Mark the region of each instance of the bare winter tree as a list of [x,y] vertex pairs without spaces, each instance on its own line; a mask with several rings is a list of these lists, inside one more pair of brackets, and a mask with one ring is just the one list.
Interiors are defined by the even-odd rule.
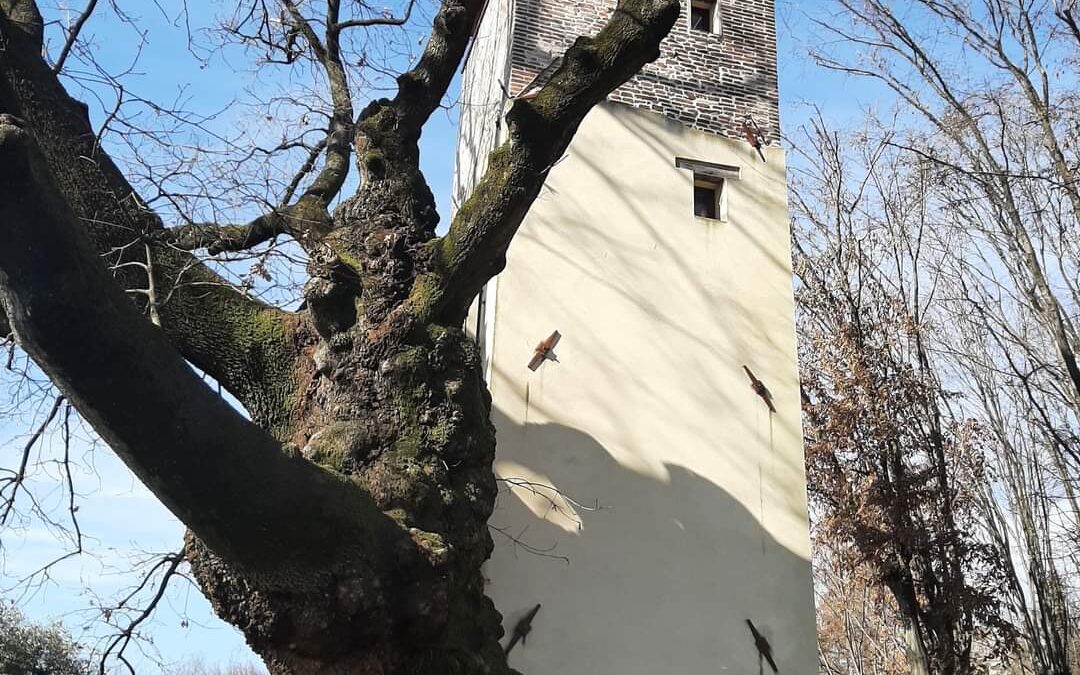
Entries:
[[[900,177],[883,190],[859,172],[823,202],[835,206],[830,221],[869,209],[884,223],[923,217],[923,226],[899,234],[905,256],[918,252],[923,276],[921,301],[910,308],[939,380],[949,392],[946,409],[978,423],[986,483],[977,502],[979,541],[993,546],[1004,565],[1005,585],[995,590],[1023,642],[1011,665],[1025,672],[1068,673],[1076,618],[1070,610],[1078,585],[1077,515],[1078,437],[1077,374],[1078,249],[1075,236],[1080,210],[1077,145],[1080,113],[1074,74],[1079,50],[1076,3],[1014,0],[921,0],[903,5],[875,0],[837,0],[819,24],[830,47],[814,51],[823,66],[869,81],[896,100],[899,113],[867,132],[837,137],[840,156],[860,155],[861,166],[884,162]],[[878,234],[817,230],[832,245],[863,247],[879,244]],[[872,267],[900,259],[892,253],[871,257]]]
[[852,567],[844,557],[842,544],[838,549],[827,531],[814,540],[814,570],[820,671],[826,675],[903,675],[908,672],[903,637],[896,627],[900,622],[896,614],[895,603],[867,566]]
[[[875,80],[891,90],[924,131],[905,138],[901,146],[931,164],[947,212],[942,223],[965,236],[955,242],[974,256],[972,263],[991,286],[1009,291],[1011,304],[1030,313],[1030,328],[1041,332],[1040,341],[1019,341],[1014,345],[1039,361],[1065,406],[1066,421],[1075,424],[1080,408],[1080,379],[1076,353],[1080,338],[1073,321],[1080,294],[1077,285],[1078,250],[1073,236],[1080,212],[1080,183],[1077,179],[1077,123],[1080,113],[1075,85],[1065,74],[1075,66],[1078,52],[1075,3],[1034,3],[1012,0],[920,0],[902,17],[887,2],[837,2],[850,25],[850,32],[838,29],[831,31],[863,49],[860,58],[846,60],[820,54],[816,57],[825,66]],[[936,40],[944,31],[952,40]]]
[[[48,60],[42,15],[34,0],[0,0],[0,335],[11,334],[116,453],[190,530],[183,554],[220,616],[238,626],[274,674],[510,673],[498,641],[501,620],[484,593],[480,567],[492,548],[487,523],[497,490],[491,468],[495,444],[477,353],[461,327],[468,304],[485,282],[502,268],[509,241],[588,110],[654,57],[680,11],[677,0],[621,0],[598,35],[577,39],[553,76],[534,97],[514,102],[507,115],[508,141],[492,155],[487,173],[441,237],[433,196],[418,166],[418,139],[458,69],[485,3],[481,0],[443,0],[424,49],[412,67],[399,75],[391,93],[355,111],[350,59],[342,51],[350,35],[409,17],[387,15],[341,0],[240,3],[232,38],[263,48],[269,61],[312,64],[328,105],[317,134],[302,134],[292,147],[308,158],[262,214],[244,223],[193,220],[168,228],[155,208],[163,195],[140,195],[104,150],[82,104],[57,79],[80,31],[76,21],[55,60]],[[277,238],[290,240],[307,262],[302,308],[292,312],[260,301],[192,254],[243,251]],[[243,406],[250,420],[212,391],[190,366],[213,378]],[[360,178],[357,191],[332,208],[354,165]]]
[[994,546],[978,536],[979,499],[984,480],[981,426],[953,410],[937,364],[932,357],[927,306],[933,306],[937,273],[927,271],[937,253],[923,238],[930,228],[918,166],[905,166],[904,157],[871,141],[848,145],[818,122],[803,144],[813,162],[800,176],[793,191],[798,227],[795,240],[801,359],[808,484],[818,512],[817,539],[825,544],[828,567],[845,569],[855,577],[869,573],[890,595],[903,631],[909,672],[957,675],[981,671],[985,644],[1010,643],[1012,628],[1000,618],[1002,572]]

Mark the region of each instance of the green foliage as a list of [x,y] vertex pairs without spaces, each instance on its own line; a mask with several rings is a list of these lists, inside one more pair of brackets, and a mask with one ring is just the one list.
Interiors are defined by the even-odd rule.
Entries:
[[29,622],[16,607],[5,602],[0,605],[0,675],[88,675],[90,671],[89,664],[83,656],[79,646],[59,624],[44,626]]

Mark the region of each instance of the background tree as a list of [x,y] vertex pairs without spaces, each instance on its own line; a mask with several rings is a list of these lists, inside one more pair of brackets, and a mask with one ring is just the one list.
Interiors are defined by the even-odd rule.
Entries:
[[7,675],[87,675],[91,672],[90,665],[74,640],[59,625],[41,626],[28,622],[14,606],[5,601],[0,603],[0,673]]
[[928,226],[918,183],[897,153],[887,154],[877,144],[858,145],[867,173],[853,177],[839,138],[818,125],[806,144],[821,161],[803,176],[795,192],[800,225],[796,241],[795,267],[800,283],[798,291],[808,481],[812,498],[820,510],[818,541],[827,543],[831,566],[845,565],[854,577],[865,566],[890,593],[903,628],[911,673],[966,673],[980,670],[977,639],[988,633],[1003,644],[1012,638],[1008,626],[998,620],[1002,574],[994,548],[974,535],[983,478],[982,431],[976,422],[954,415],[927,346],[924,286],[933,289],[934,278],[927,278],[919,236]]
[[[352,1],[241,3],[224,35],[262,50],[265,61],[311,74],[323,95],[306,104],[324,122],[277,149],[308,154],[266,211],[240,224],[221,219],[165,223],[153,203],[171,203],[170,215],[185,214],[173,182],[159,180],[159,194],[141,196],[105,151],[82,103],[70,97],[58,78],[80,30],[73,23],[56,57],[45,46],[45,21],[33,0],[0,0],[0,301],[4,326],[123,461],[190,529],[183,555],[219,614],[240,628],[274,674],[343,673],[509,672],[499,643],[500,617],[484,594],[480,566],[492,549],[486,524],[495,497],[493,429],[476,351],[460,327],[469,303],[485,281],[503,267],[505,250],[547,175],[589,109],[653,58],[680,11],[676,0],[622,0],[597,36],[577,40],[537,96],[514,102],[507,115],[508,140],[489,159],[489,170],[441,237],[434,200],[419,169],[418,136],[440,104],[463,57],[484,4],[481,0],[444,0],[433,14],[431,34],[414,65],[397,77],[390,93],[355,111],[351,64],[363,61],[366,30],[404,22],[414,3],[393,17]],[[265,302],[201,257],[246,250],[279,238],[288,239],[304,261],[303,305],[294,310]],[[244,417],[208,387],[191,366],[220,385],[248,414]],[[354,195],[338,201],[354,159],[360,181]],[[177,161],[172,170],[193,177],[190,162]],[[22,477],[16,472],[6,487],[13,495]],[[145,161],[148,183],[160,167]],[[296,111],[303,89],[286,103]]]
[[190,659],[182,664],[167,671],[169,675],[264,675],[264,671],[249,665],[239,665],[217,666],[208,665],[198,659]]
[[[811,53],[822,66],[868,81],[896,102],[895,114],[868,113],[868,126],[840,134],[814,129],[805,145],[811,167],[803,176],[798,226],[812,268],[827,270],[824,252],[834,252],[845,271],[825,285],[830,293],[863,297],[877,287],[900,300],[857,309],[863,320],[886,331],[885,344],[916,342],[906,362],[928,374],[944,419],[972,420],[972,455],[981,473],[960,484],[968,494],[961,502],[973,517],[967,533],[1002,561],[1003,583],[991,589],[1021,641],[1006,663],[1022,672],[1067,673],[1077,618],[1071,610],[1078,587],[1077,439],[1080,423],[1076,383],[1078,249],[1075,235],[1080,202],[1076,137],[1080,109],[1073,75],[1080,46],[1075,3],[1013,0],[919,0],[909,3],[837,0],[817,21],[823,36]],[[835,368],[851,356],[812,349],[804,357],[804,368]],[[945,465],[955,472],[969,466],[947,455]],[[855,315],[843,303],[834,316]],[[844,263],[849,256],[862,256],[862,263]]]
[[814,544],[815,591],[820,669],[826,675],[902,675],[908,672],[903,631],[895,630],[901,623],[896,614],[896,607],[888,593],[866,565],[853,565],[839,552],[834,552],[833,542],[828,533],[819,529]]

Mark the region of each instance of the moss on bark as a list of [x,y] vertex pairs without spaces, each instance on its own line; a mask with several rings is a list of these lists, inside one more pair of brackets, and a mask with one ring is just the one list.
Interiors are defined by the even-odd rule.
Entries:
[[144,289],[148,287],[147,273],[137,266],[118,266],[126,262],[146,263],[144,243],[151,247],[151,269],[157,283],[162,329],[186,359],[218,380],[246,406],[253,417],[277,430],[286,426],[295,385],[295,362],[300,350],[289,330],[297,325],[288,314],[248,298],[189,254],[161,243],[159,235],[163,230],[162,222],[146,207],[97,140],[83,104],[70,97],[41,56],[40,36],[21,29],[20,20],[34,3],[14,3],[21,14],[0,15],[0,39],[5,45],[0,64],[0,112],[18,116],[36,141],[50,169],[54,183],[107,264],[116,266],[114,276],[127,289]]
[[[416,67],[400,78],[397,97],[372,103],[355,124],[363,185],[328,218],[324,204],[344,176],[341,134],[352,121],[335,118],[326,171],[285,218],[315,225],[293,229],[311,256],[306,311],[294,315],[269,308],[244,296],[185,253],[161,244],[160,221],[149,212],[93,138],[84,106],[69,98],[40,56],[40,32],[14,14],[18,0],[0,0],[0,35],[6,50],[0,61],[0,112],[23,113],[53,175],[2,162],[8,199],[0,201],[0,233],[23,248],[0,248],[0,285],[8,310],[19,310],[20,338],[129,466],[192,530],[185,547],[195,575],[220,615],[240,628],[276,675],[410,675],[448,673],[501,675],[510,673],[500,646],[500,616],[484,593],[481,565],[493,549],[487,523],[495,501],[494,432],[477,350],[460,327],[465,308],[481,284],[501,268],[509,239],[587,110],[650,58],[678,12],[677,0],[624,0],[597,39],[576,42],[561,68],[535,101],[516,103],[510,118],[512,142],[493,153],[489,170],[443,240],[435,240],[435,201],[418,167],[420,130],[449,85],[483,5],[483,0],[443,0],[428,46]],[[107,263],[134,262],[135,242],[150,245],[154,278],[186,282],[163,290],[162,331],[150,326],[102,268],[97,253],[119,251]],[[236,394],[262,430],[245,420],[202,384],[173,348]],[[146,286],[135,266],[123,266],[116,278],[127,290]],[[66,329],[73,324],[92,339],[74,346]],[[34,213],[26,198],[37,191],[47,214]]]
[[282,675],[309,673],[509,673],[499,643],[501,618],[485,595],[480,567],[493,547],[486,525],[497,494],[490,466],[494,456],[494,436],[476,348],[459,328],[432,324],[384,337],[376,346],[366,340],[362,321],[350,329],[349,349],[330,350],[332,364],[315,378],[326,416],[300,452],[304,458],[328,469],[367,496],[408,542],[395,557],[395,572],[375,574],[366,556],[340,558],[340,551],[324,551],[324,563],[310,570],[317,586],[304,585],[299,593],[287,582],[235,568],[193,541],[188,545],[198,578],[220,614],[243,629],[252,645]]

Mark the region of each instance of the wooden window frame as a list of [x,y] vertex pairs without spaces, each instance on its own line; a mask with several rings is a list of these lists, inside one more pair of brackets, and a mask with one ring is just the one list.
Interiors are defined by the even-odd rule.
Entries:
[[[722,35],[722,24],[719,0],[688,0],[687,11],[687,26],[690,31],[716,35]],[[704,30],[694,27],[693,17],[695,9],[704,10],[709,13],[709,23],[708,30]]]
[[692,188],[705,187],[713,190],[715,197],[714,211],[715,217],[696,215],[696,190],[692,191],[691,210],[695,217],[710,221],[727,222],[729,218],[728,209],[729,196],[732,182],[741,178],[741,168],[733,166],[718,164],[684,158],[676,158],[675,167],[691,171],[693,175]]

